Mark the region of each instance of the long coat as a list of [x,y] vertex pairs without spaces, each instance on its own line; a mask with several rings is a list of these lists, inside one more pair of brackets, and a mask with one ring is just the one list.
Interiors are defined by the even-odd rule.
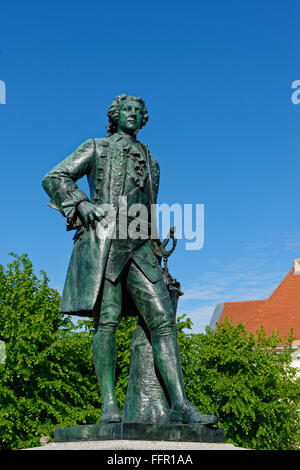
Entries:
[[[76,181],[85,175],[87,176],[90,190],[90,202],[98,206],[111,203],[116,210],[119,204],[119,198],[122,194],[126,172],[126,150],[122,144],[122,139],[115,134],[106,138],[89,139],[81,145],[70,155],[44,176],[42,183],[43,187],[51,199],[48,205],[58,210],[67,218],[67,230],[77,229],[74,239],[74,246],[66,277],[60,308],[61,312],[74,315],[91,316],[99,294],[103,278],[112,235],[115,229],[115,217],[105,217],[109,225],[105,229],[101,222],[97,222],[95,230],[90,227],[88,231],[82,226],[75,207],[81,202],[89,199],[76,185]],[[159,165],[149,154],[149,165],[152,183],[152,195],[149,199],[156,204],[159,181]],[[145,144],[141,144],[146,152],[147,148]]]

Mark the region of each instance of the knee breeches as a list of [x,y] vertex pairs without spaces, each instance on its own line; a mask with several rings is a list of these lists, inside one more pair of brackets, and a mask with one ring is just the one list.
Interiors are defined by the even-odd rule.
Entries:
[[162,278],[156,282],[152,283],[132,261],[129,268],[115,283],[105,278],[103,288],[100,306],[100,313],[98,329],[105,330],[115,331],[121,317],[122,309],[122,300],[124,292],[131,297],[151,333],[166,333],[174,328],[174,312],[169,293],[167,288]]

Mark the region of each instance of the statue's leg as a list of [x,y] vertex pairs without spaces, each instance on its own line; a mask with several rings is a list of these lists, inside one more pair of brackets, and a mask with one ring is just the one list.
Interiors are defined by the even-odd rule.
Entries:
[[169,395],[172,408],[182,408],[186,399],[183,383],[181,365],[175,332],[174,319],[174,313],[169,294],[163,280],[159,281],[155,283],[151,283],[135,265],[132,265],[127,278],[127,288],[146,324],[150,332],[154,361],[161,375]]
[[143,318],[150,332],[152,345],[154,362],[160,373],[171,402],[171,420],[178,421],[183,421],[189,423],[201,423],[210,424],[216,422],[216,417],[208,415],[203,415],[187,400],[184,387],[183,381],[181,364],[174,322],[174,312],[169,293],[163,279],[159,280],[154,283],[150,282],[137,266],[132,263],[128,274],[126,287]]
[[100,315],[96,315],[96,320],[95,331],[93,339],[93,356],[96,373],[100,388],[102,398],[101,419],[101,423],[121,421],[121,419],[118,413],[118,406],[115,395],[114,388],[114,383],[116,363],[116,329],[120,320],[121,315],[122,293],[121,282],[113,283],[105,279],[101,298]]

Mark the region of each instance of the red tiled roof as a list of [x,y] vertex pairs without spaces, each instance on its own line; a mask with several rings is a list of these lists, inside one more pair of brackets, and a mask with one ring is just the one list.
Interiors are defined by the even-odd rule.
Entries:
[[219,321],[223,321],[225,317],[229,317],[235,325],[239,322],[243,323],[247,331],[254,332],[263,325],[267,336],[269,336],[274,330],[279,332],[280,337],[285,336],[293,327],[295,339],[300,340],[300,274],[294,274],[294,269],[291,270],[267,300],[254,301],[226,302]]
[[265,300],[257,300],[259,301],[253,300],[255,301],[247,301],[225,302],[220,321],[224,320],[225,317],[229,317],[232,321],[235,326],[238,322],[242,322],[244,325],[249,319],[249,317],[253,316],[256,312],[265,302]]

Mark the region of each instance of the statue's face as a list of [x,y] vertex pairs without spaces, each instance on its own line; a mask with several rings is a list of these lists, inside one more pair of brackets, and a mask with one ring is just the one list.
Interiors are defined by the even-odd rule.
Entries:
[[129,99],[122,103],[120,107],[118,122],[118,129],[123,131],[131,135],[136,133],[140,128],[142,124],[143,116],[143,105],[137,101],[131,100]]

